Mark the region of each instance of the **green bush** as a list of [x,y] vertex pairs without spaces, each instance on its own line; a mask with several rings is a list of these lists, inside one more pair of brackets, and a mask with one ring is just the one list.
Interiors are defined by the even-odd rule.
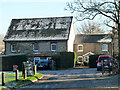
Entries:
[[75,61],[74,57],[75,57],[73,52],[60,52],[60,53],[53,55],[52,58],[55,62],[56,66],[56,69],[62,69],[73,68],[74,66],[74,61],[75,63],[74,59]]
[[78,65],[77,55],[75,51],[74,54],[74,68],[77,63]]
[[4,55],[0,56],[2,59],[0,59],[0,62],[2,62],[2,71],[12,71],[13,69],[13,65],[18,65],[18,69],[21,70],[22,70],[22,62],[27,61],[27,56],[23,54],[16,54],[14,55]]

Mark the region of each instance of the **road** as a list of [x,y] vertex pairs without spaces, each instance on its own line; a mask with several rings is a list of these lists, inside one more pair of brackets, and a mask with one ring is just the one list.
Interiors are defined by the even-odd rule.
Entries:
[[71,89],[76,88],[114,88],[118,87],[119,82],[118,79],[119,79],[118,75],[106,75],[108,74],[102,75],[102,73],[101,72],[96,70],[96,68],[89,68],[85,69],[75,69],[61,70],[57,70],[53,71],[49,70],[39,71],[38,72],[43,74],[45,76],[42,79],[37,81],[32,84],[22,87],[16,90],[18,90],[23,89],[21,90],[28,88],[28,89],[32,89],[36,88],[35,89],[43,88],[56,89],[54,88],[64,89],[62,88],[66,89],[73,88]]

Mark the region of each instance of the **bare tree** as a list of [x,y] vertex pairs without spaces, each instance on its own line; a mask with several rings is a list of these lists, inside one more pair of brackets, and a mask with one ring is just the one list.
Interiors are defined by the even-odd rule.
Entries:
[[[78,21],[81,21],[86,19],[93,20],[96,16],[101,15],[107,18],[108,19],[104,21],[105,24],[110,27],[114,30],[117,29],[118,32],[118,41],[119,55],[118,53],[119,61],[120,64],[120,22],[119,18],[120,8],[120,0],[86,0],[88,1],[84,0],[74,0],[74,2],[68,2],[67,5],[66,10],[71,11],[71,13],[73,13],[77,16],[74,18]],[[120,73],[120,69],[119,67],[119,71]],[[117,28],[116,27],[117,25]]]
[[82,24],[78,31],[80,33],[88,34],[97,33],[104,33],[104,31],[105,30],[101,29],[99,24],[94,22],[89,22],[89,20],[86,24],[85,21],[83,25]]

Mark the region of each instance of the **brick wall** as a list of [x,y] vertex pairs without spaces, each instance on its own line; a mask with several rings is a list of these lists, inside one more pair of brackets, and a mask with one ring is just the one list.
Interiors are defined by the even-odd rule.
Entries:
[[102,51],[102,43],[83,43],[85,44],[81,44],[79,45],[83,45],[83,52],[78,52],[78,44],[74,44],[74,51],[76,52],[77,56],[81,56],[89,52],[91,52],[97,54],[107,54],[111,55],[112,51],[112,48],[110,42],[108,45],[108,51]]

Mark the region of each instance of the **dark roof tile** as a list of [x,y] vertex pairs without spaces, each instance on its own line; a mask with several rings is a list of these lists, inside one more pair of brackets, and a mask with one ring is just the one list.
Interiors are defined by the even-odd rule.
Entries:
[[[103,42],[103,40],[106,42],[105,40],[108,39],[111,41],[111,36],[110,34],[80,34],[76,35],[75,39],[74,44],[89,43],[96,43]],[[110,38],[106,38],[106,37],[110,37]],[[101,42],[101,40],[102,40],[102,41]]]
[[4,41],[13,41],[18,40],[16,41],[31,40],[67,40],[69,36],[70,28],[72,22],[72,18],[74,17],[71,16],[67,16],[69,17],[58,17],[42,18],[34,18],[18,19],[12,19],[11,24],[4,39]]

